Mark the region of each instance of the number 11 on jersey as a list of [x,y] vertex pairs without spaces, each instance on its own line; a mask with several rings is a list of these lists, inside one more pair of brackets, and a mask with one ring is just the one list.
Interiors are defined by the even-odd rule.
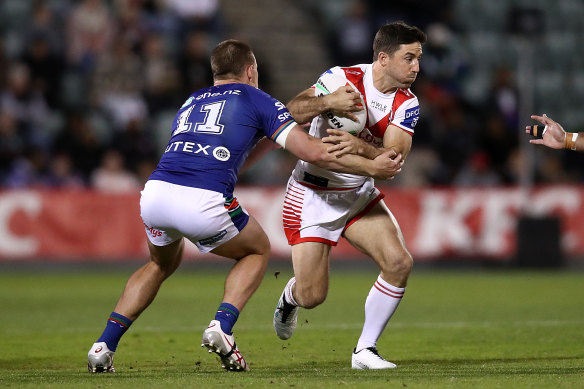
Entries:
[[[221,134],[225,125],[219,123],[225,102],[225,100],[214,102],[201,105],[199,111],[195,113],[203,113],[206,115],[201,122],[194,123],[193,132],[215,134]],[[190,107],[181,113],[178,119],[176,130],[172,134],[173,136],[182,133],[189,132],[193,126],[193,124],[190,119],[196,104],[195,104]]]

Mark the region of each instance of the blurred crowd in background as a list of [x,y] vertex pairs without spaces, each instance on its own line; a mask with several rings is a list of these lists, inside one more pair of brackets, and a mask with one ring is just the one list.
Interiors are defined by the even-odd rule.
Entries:
[[[112,192],[139,191],[154,167],[169,137],[170,125],[178,107],[193,91],[213,84],[208,57],[215,44],[232,36],[221,7],[244,6],[244,2],[209,0],[30,0],[6,0],[0,4],[0,188],[91,188]],[[301,1],[297,4],[309,18],[323,21],[329,60],[325,67],[371,62],[373,33],[387,20],[403,20],[424,29],[429,38],[424,48],[421,74],[412,89],[421,102],[421,118],[415,131],[413,149],[402,175],[391,184],[409,186],[472,186],[517,184],[522,159],[519,143],[526,140],[521,129],[530,120],[519,116],[516,58],[507,54],[503,47],[495,48],[504,60],[484,69],[483,46],[480,40],[465,39],[470,46],[462,45],[460,37],[468,33],[468,24],[482,25],[461,16],[466,1],[411,0],[392,2],[374,0],[350,1]],[[584,161],[573,153],[540,151],[535,168],[535,183],[581,183],[584,179]],[[253,170],[244,176],[242,182],[257,184],[285,184],[294,163],[284,152],[275,152],[279,169]],[[271,93],[269,71],[260,67],[260,87]],[[550,110],[533,113],[561,114],[554,96],[549,94]],[[581,115],[571,119],[572,131],[584,128]],[[536,108],[546,110],[546,99],[536,100]],[[559,80],[557,86],[579,86],[567,80]],[[309,86],[300,85],[297,92]]]

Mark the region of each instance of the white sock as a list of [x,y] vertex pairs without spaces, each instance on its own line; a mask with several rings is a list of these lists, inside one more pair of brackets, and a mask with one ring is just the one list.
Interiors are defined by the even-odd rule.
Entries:
[[378,276],[377,280],[368,295],[365,304],[365,319],[363,329],[355,350],[357,352],[368,347],[375,347],[377,342],[388,322],[397,308],[403,296],[405,289],[396,287],[388,283]]
[[297,302],[296,301],[293,296],[293,294],[292,287],[295,285],[296,281],[295,277],[292,277],[288,282],[285,287],[284,292],[286,302],[294,306],[298,306]]

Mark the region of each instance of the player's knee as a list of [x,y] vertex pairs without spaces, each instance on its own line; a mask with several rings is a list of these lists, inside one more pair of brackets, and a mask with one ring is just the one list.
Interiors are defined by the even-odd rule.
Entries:
[[271,248],[270,241],[266,234],[257,234],[252,241],[248,242],[247,250],[246,255],[250,255],[252,254],[260,256],[265,262],[267,262],[271,252]]
[[383,263],[382,272],[400,275],[404,277],[408,277],[412,269],[413,265],[413,259],[410,253],[406,250],[402,250],[398,253],[392,253]]
[[151,259],[150,265],[150,269],[154,271],[157,277],[164,280],[174,273],[174,271],[178,268],[178,264],[171,261],[164,261],[160,262]]
[[271,253],[271,245],[269,240],[267,236],[263,234],[263,236],[258,242],[258,252],[261,256],[267,266],[267,263]]
[[301,289],[296,287],[294,295],[297,302],[304,308],[309,309],[314,308],[324,302],[327,296],[327,290],[316,288],[307,288]]
[[271,244],[266,234],[264,236],[261,242],[262,252],[269,256],[269,255],[271,251]]
[[410,276],[409,275],[413,266],[413,259],[410,253],[404,250],[396,258],[394,262],[394,271],[399,274],[406,276]]
[[313,295],[302,300],[302,304],[303,308],[310,309],[314,308],[321,304],[325,301],[326,297],[327,296]]

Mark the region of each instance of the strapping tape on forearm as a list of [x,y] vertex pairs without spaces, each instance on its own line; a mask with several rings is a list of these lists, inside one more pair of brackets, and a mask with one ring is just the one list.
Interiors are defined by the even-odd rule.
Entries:
[[578,138],[579,134],[578,132],[567,132],[565,138],[564,144],[564,148],[572,150],[576,150],[576,142]]

